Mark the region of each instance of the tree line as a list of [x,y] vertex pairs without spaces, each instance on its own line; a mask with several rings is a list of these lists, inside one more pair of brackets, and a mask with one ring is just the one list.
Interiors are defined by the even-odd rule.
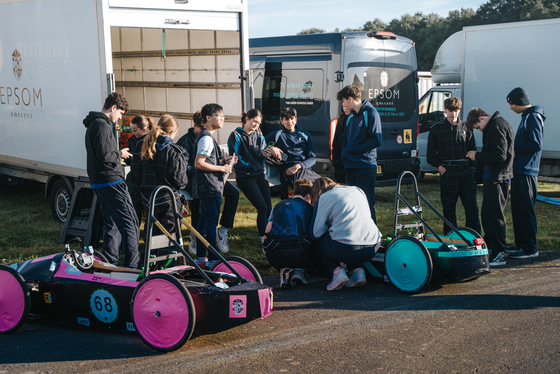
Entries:
[[[451,35],[467,26],[534,20],[556,18],[560,18],[560,1],[548,0],[491,0],[483,4],[475,11],[471,8],[450,11],[448,17],[442,17],[434,13],[426,15],[420,12],[413,15],[405,14],[399,19],[393,19],[387,24],[378,18],[367,22],[362,26],[355,29],[346,29],[342,32],[355,31],[386,31],[409,38],[416,43],[416,48],[418,64],[418,70],[427,71],[431,70],[435,55],[441,44]],[[325,29],[311,28],[297,33],[302,34],[325,33]],[[336,28],[333,32],[340,32]]]

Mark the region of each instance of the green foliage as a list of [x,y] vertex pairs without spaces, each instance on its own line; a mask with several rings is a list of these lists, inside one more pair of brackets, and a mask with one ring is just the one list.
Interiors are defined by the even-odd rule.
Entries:
[[[548,0],[491,0],[481,5],[476,11],[470,8],[466,8],[450,11],[447,17],[442,17],[436,14],[429,14],[417,13],[413,15],[405,14],[399,19],[393,19],[387,24],[377,17],[372,21],[368,21],[361,27],[344,29],[343,32],[356,31],[388,31],[410,39],[416,43],[418,66],[419,70],[424,71],[431,70],[435,55],[439,47],[449,36],[467,26],[555,18],[560,17],[560,1]],[[311,28],[300,31],[298,35],[306,34],[325,33],[325,29]],[[338,27],[333,32],[339,32]]]
[[315,34],[321,33],[325,33],[326,31],[327,30],[316,28],[311,28],[309,29],[305,29],[298,33],[296,34],[298,35]]

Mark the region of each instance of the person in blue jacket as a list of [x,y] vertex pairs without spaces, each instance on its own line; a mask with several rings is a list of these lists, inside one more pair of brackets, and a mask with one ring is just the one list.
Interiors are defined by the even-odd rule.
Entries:
[[517,130],[514,141],[513,179],[511,185],[511,201],[513,224],[515,239],[515,245],[507,249],[510,258],[515,259],[533,258],[538,256],[536,241],[537,227],[537,221],[534,206],[537,194],[537,181],[543,145],[543,137],[545,116],[543,107],[531,105],[527,91],[518,86],[508,94],[507,99],[511,110],[521,115],[521,122]]
[[262,241],[264,236],[268,217],[271,210],[271,199],[269,183],[266,177],[264,165],[266,143],[264,138],[258,130],[262,120],[262,113],[257,109],[251,109],[247,113],[243,112],[241,118],[243,126],[235,129],[230,135],[228,141],[229,155],[235,154],[238,158],[238,162],[234,165],[234,169],[236,176],[236,182],[238,187],[257,210],[257,227]]
[[287,191],[287,185],[294,189],[294,181],[301,179],[307,179],[312,182],[320,177],[312,168],[316,161],[316,156],[310,134],[297,125],[297,112],[294,108],[286,107],[280,112],[280,119],[284,128],[280,130],[270,133],[266,138],[267,144],[273,143],[276,145],[270,149],[273,156],[280,160],[283,154],[288,157],[280,167],[280,173],[283,193],[281,195],[282,199],[288,198]]
[[361,100],[361,93],[358,87],[349,84],[337,93],[337,100],[342,102],[342,106],[350,113],[347,119],[346,128],[342,136],[342,148],[341,159],[344,165],[345,181],[348,185],[360,187],[367,197],[372,219],[376,222],[375,207],[375,193],[377,166],[377,148],[381,145],[382,137],[382,128],[379,114],[368,100]]

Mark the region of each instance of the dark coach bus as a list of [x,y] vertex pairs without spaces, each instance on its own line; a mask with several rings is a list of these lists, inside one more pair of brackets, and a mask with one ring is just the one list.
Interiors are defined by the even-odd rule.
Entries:
[[[294,107],[298,113],[298,125],[311,134],[317,156],[317,163],[313,169],[320,174],[332,177],[334,172],[331,161],[332,140],[341,108],[340,104],[336,99],[337,92],[346,85],[353,84],[361,89],[363,99],[369,99],[380,115],[383,132],[382,144],[378,149],[378,186],[394,184],[401,171],[411,170],[418,176],[420,168],[417,153],[418,115],[418,98],[417,89],[418,75],[414,42],[410,40],[390,33],[378,32],[349,32],[345,33],[331,33],[250,39],[250,59],[252,74],[253,98],[255,105],[263,114],[262,132],[266,135],[282,127],[279,118],[280,111],[285,107]],[[269,175],[272,184],[275,175]]]

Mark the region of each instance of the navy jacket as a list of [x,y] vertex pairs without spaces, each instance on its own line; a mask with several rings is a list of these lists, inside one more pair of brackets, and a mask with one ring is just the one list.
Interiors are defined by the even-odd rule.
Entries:
[[380,118],[378,113],[369,101],[363,100],[360,110],[357,114],[353,112],[348,116],[346,129],[342,136],[342,154],[341,156],[345,169],[360,168],[377,168],[377,148],[381,145],[382,137],[382,130]]
[[513,166],[513,174],[534,176],[538,176],[543,143],[544,122],[546,118],[544,114],[544,108],[540,106],[533,106],[523,111],[521,122],[517,130],[514,141],[514,148],[515,154]]
[[[223,194],[224,184],[224,172],[209,172],[201,170],[195,168],[194,175],[195,178],[193,186],[193,198],[221,198]],[[205,136],[209,136],[212,140],[214,145],[212,154],[206,158],[205,162],[215,165],[221,165],[221,159],[222,157],[221,152],[217,143],[210,132],[206,129],[202,129],[196,140],[197,149],[200,140]]]
[[186,164],[183,149],[172,143],[172,139],[168,136],[160,135],[157,140],[156,145],[156,152],[152,160],[142,160],[140,154],[134,154],[131,167],[133,179],[140,188],[144,196],[148,198],[154,189],[161,185],[166,185],[172,188],[176,194],[187,185]]
[[247,134],[243,128],[237,127],[230,135],[228,141],[228,147],[230,155],[236,154],[238,158],[238,162],[233,166],[236,174],[236,178],[250,177],[257,176],[264,173],[264,158],[263,151],[266,145],[265,139],[261,134],[254,130],[251,134]]
[[194,133],[194,127],[191,127],[186,134],[181,137],[176,143],[179,146],[184,150],[185,154],[185,158],[187,165],[187,171],[188,183],[185,189],[192,196],[193,192],[194,170],[194,164],[196,156],[196,146],[195,142],[197,137]]
[[278,148],[282,150],[288,157],[283,165],[283,171],[299,163],[304,169],[306,168],[310,169],[316,162],[316,156],[310,134],[307,132],[302,130],[300,126],[296,125],[294,132],[290,132],[284,128],[280,130],[270,133],[266,138],[266,143],[274,142]]

